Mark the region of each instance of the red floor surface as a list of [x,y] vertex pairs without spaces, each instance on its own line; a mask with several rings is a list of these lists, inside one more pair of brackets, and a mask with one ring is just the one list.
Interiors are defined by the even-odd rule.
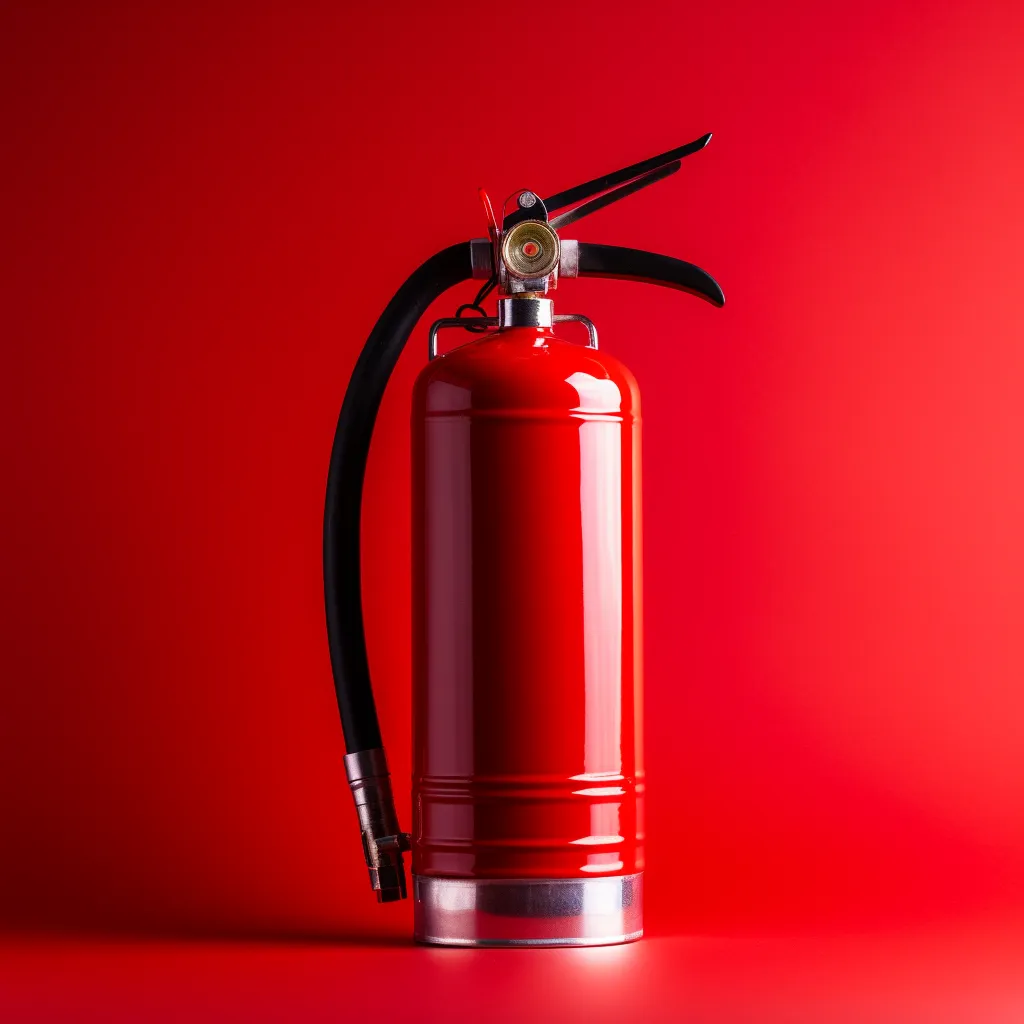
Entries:
[[0,1021],[347,1021],[666,1021],[842,1024],[846,1022],[1018,1022],[1024,1020],[1024,943],[1019,935],[990,930],[760,938],[654,937],[630,946],[540,951],[448,950],[416,947],[399,938],[352,942],[32,939],[8,938],[0,947]]

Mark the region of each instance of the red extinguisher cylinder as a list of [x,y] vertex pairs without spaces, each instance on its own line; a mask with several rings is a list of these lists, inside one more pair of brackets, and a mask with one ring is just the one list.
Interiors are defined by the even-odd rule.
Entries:
[[425,366],[416,383],[413,402],[414,770],[412,847],[417,937],[424,941],[470,945],[620,942],[642,932],[643,829],[640,440],[640,400],[635,378],[619,361],[599,351],[557,339],[547,327],[511,327],[463,345]]

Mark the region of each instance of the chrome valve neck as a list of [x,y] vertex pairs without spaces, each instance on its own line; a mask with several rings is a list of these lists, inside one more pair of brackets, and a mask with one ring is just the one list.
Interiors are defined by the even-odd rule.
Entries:
[[519,327],[551,328],[554,321],[552,299],[534,297],[499,298],[497,305],[498,328]]

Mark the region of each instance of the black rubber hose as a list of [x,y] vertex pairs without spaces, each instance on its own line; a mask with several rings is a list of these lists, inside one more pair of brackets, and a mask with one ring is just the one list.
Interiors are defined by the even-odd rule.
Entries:
[[630,248],[591,243],[579,242],[579,277],[613,278],[667,286],[699,296],[719,307],[724,305],[725,299],[721,288],[709,274],[693,264],[667,256]]
[[382,743],[370,677],[363,624],[360,564],[360,526],[362,493],[370,441],[380,403],[392,371],[411,332],[430,304],[448,288],[472,276],[470,242],[451,246],[429,259],[404,283],[380,316],[360,355],[347,388],[336,429],[327,481],[323,540],[324,582],[327,628],[334,682],[347,753],[380,748]]

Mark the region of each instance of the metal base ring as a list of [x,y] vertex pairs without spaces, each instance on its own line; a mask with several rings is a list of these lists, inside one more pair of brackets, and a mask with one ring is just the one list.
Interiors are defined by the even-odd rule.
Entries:
[[623,943],[636,940],[643,935],[643,872],[624,876],[572,879],[473,880],[414,876],[415,940],[430,944],[478,947],[550,946],[587,946]]

